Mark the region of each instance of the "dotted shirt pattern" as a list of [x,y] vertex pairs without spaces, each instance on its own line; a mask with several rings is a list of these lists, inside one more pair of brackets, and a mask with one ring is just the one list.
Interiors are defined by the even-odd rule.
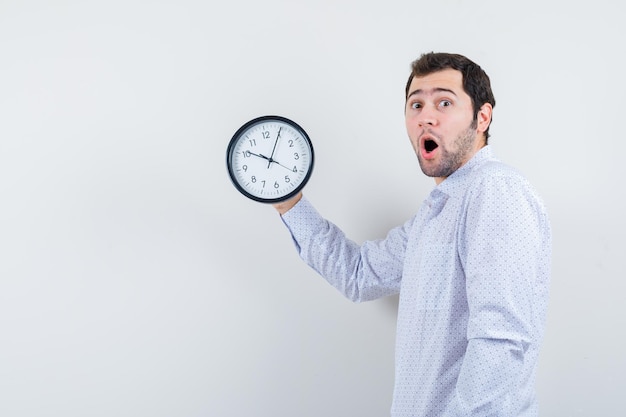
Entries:
[[489,416],[534,417],[538,415],[538,405],[534,390],[537,362],[544,329],[548,301],[551,254],[551,234],[549,221],[543,203],[526,179],[518,171],[494,159],[490,146],[486,146],[457,171],[432,190],[414,217],[402,225],[391,230],[384,239],[369,241],[359,245],[347,238],[337,226],[321,217],[308,200],[304,199],[281,217],[290,231],[302,259],[349,299],[358,302],[400,293],[397,325],[395,386],[391,413],[392,417],[420,417]]

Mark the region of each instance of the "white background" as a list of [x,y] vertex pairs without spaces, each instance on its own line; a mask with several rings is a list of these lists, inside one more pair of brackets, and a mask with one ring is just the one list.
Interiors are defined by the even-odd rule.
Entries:
[[497,102],[490,140],[499,158],[523,170],[545,199],[555,231],[552,295],[538,382],[543,416],[622,416],[626,384],[624,282],[624,173],[625,133],[624,28],[622,6],[615,1],[366,1],[358,0],[280,1],[20,1],[0,0],[0,416],[387,416],[392,395],[396,298],[355,305],[344,299],[299,260],[284,226],[272,208],[243,198],[230,183],[225,166],[225,149],[234,131],[247,120],[268,113],[293,118],[306,129],[314,142],[317,160],[306,194],[322,213],[358,241],[380,237],[412,215],[434,184],[422,175],[403,129],[404,88],[411,61],[426,51],[459,52],[478,62],[490,74]]

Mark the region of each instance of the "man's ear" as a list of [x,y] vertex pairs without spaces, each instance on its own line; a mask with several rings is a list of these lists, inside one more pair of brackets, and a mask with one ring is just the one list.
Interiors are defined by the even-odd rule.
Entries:
[[484,103],[479,110],[477,114],[477,129],[479,133],[484,133],[488,128],[491,122],[492,116],[493,106],[489,103]]

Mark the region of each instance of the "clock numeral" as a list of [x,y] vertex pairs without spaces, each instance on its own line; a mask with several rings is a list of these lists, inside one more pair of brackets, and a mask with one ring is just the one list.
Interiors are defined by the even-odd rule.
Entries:
[[298,153],[294,153],[294,158],[295,160],[299,160],[300,158],[300,157]]
[[247,151],[242,151],[242,154],[244,158],[247,158],[251,156],[251,154],[249,150],[245,150]]
[[[249,140],[250,146],[256,146],[256,141],[255,139],[251,139]],[[249,157],[249,151],[247,151],[248,155]]]
[[254,176],[251,177],[251,182],[254,183],[258,182],[257,181],[256,177]]
[[246,172],[247,172],[248,167],[247,165],[243,165],[242,168],[243,171]]
[[291,181],[289,177],[289,176],[286,175],[285,178],[285,183],[289,183]]
[[298,171],[297,166],[294,166],[292,171],[295,173],[299,172]]
[[274,188],[276,189],[280,188],[280,184],[276,181],[274,184]]
[[262,133],[263,139],[269,139],[270,137],[270,132],[268,131],[263,131]]
[[262,188],[265,188],[266,181],[264,180],[260,181],[262,182]]
[[289,147],[293,147],[294,145],[294,141],[292,140],[290,140],[288,141]]

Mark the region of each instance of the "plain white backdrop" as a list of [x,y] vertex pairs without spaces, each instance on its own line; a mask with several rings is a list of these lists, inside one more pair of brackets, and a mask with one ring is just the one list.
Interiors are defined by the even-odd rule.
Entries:
[[623,393],[626,387],[624,273],[624,142],[624,28],[620,4],[610,1],[431,1],[283,0],[214,2],[196,0],[0,1],[0,416],[153,416],[388,416],[392,392],[396,302],[394,298],[356,305],[345,300],[299,260],[285,228],[272,208],[246,199],[231,186],[225,167],[225,148],[235,130],[250,118],[273,113],[297,120],[313,138],[317,163],[306,193],[319,210],[357,241],[380,237],[412,215],[434,184],[422,175],[403,127],[403,91],[411,60],[428,51],[459,52],[478,62],[490,74],[496,98],[491,142],[499,158],[523,170],[544,197],[552,218],[554,237],[552,297],[538,383],[543,416],[622,416],[626,406]]

